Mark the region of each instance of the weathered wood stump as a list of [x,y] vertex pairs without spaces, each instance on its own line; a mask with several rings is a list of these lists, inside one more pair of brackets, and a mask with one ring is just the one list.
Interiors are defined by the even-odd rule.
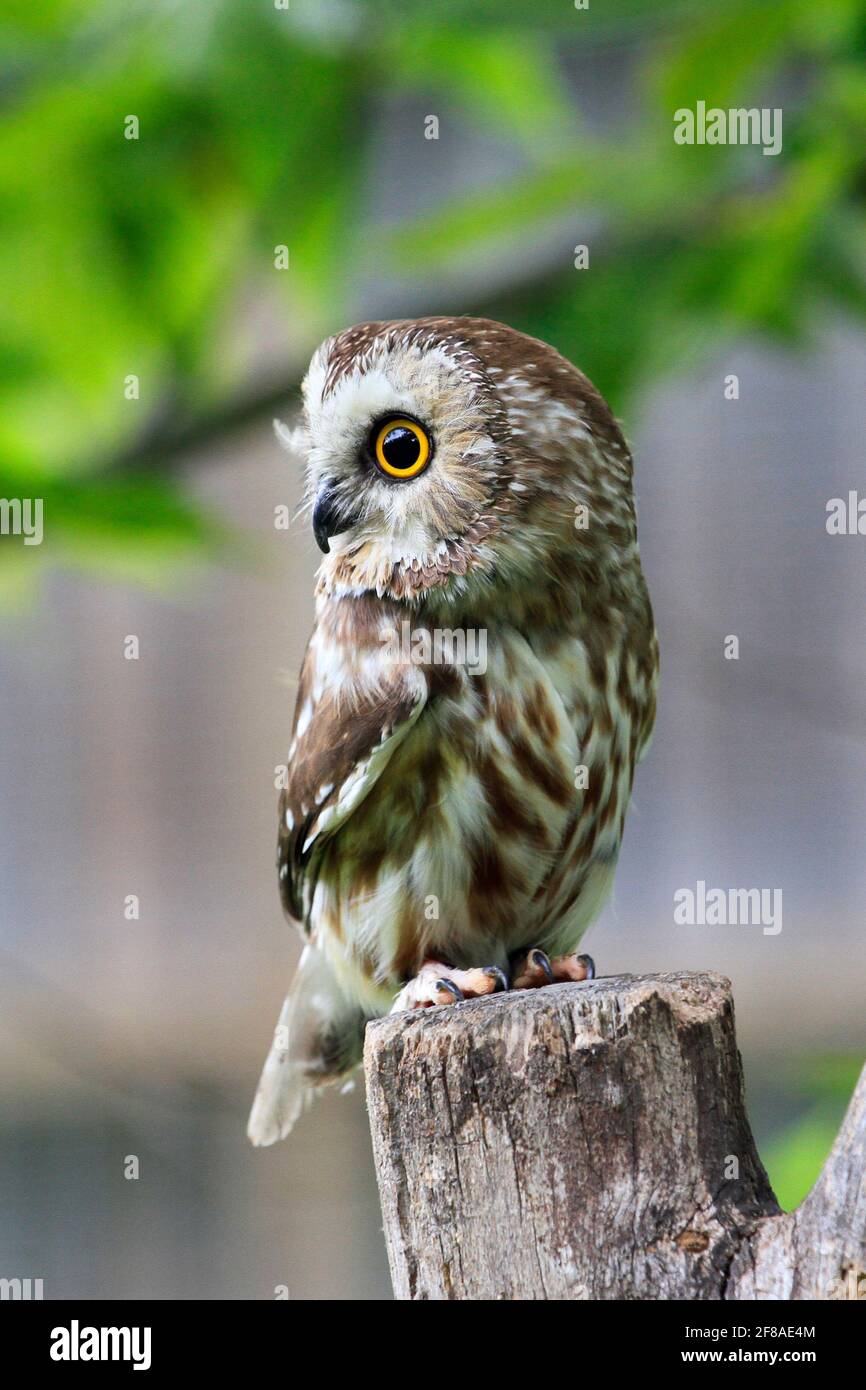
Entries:
[[730,984],[720,975],[680,973],[560,985],[388,1017],[368,1025],[365,1054],[368,1101],[387,1246],[396,1296],[405,1299],[728,1299],[841,1297],[866,1267],[866,1075],[861,1080],[836,1145],[814,1190],[794,1214],[781,1214],[754,1144],[745,1111]]

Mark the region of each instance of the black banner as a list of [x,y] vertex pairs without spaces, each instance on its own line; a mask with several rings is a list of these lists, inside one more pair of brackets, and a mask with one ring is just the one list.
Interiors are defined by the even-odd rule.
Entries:
[[[61,1302],[6,1303],[0,1309],[0,1329],[4,1348],[25,1375],[32,1370],[61,1377],[106,1369],[150,1375],[191,1371],[243,1371],[289,1373],[294,1359],[332,1351],[315,1332],[315,1349],[302,1344],[308,1325],[308,1306],[277,1301],[273,1303]],[[863,1323],[860,1311],[847,1305],[856,1299],[815,1303],[598,1303],[568,1308],[568,1324],[541,1322],[550,1337],[556,1328],[573,1347],[576,1375],[591,1365],[615,1364],[618,1375],[630,1368],[662,1373],[675,1366],[762,1365],[771,1368],[800,1365],[820,1368],[825,1375],[840,1357],[857,1356],[862,1344]],[[389,1308],[376,1363],[407,1356],[403,1336],[416,1336],[424,1312]],[[371,1327],[361,1341],[340,1339],[347,1356],[358,1355],[369,1370],[374,1310],[365,1304]],[[496,1338],[533,1346],[530,1328],[518,1337],[514,1323],[494,1327]],[[478,1331],[479,1307],[472,1309],[473,1337]],[[417,1348],[419,1363],[429,1362],[429,1353]]]

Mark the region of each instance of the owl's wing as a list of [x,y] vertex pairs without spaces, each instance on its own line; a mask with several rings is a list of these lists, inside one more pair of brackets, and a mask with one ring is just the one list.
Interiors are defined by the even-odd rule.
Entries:
[[361,804],[424,709],[428,694],[428,679],[417,666],[393,668],[373,693],[363,695],[325,690],[317,700],[312,699],[311,655],[309,649],[302,668],[295,717],[295,729],[286,787],[281,794],[277,860],[281,895],[285,911],[307,928],[321,849]]
[[649,750],[654,729],[656,715],[659,662],[659,647],[657,635],[654,628],[651,632],[648,649],[649,655],[648,663],[649,675],[641,710],[636,749],[636,762],[642,761]]

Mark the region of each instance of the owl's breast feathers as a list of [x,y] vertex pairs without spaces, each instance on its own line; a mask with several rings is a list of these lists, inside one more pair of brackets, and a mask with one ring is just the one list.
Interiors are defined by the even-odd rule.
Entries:
[[572,950],[610,890],[636,760],[648,738],[654,711],[656,657],[651,618],[642,613],[604,625],[577,617],[563,629],[527,636],[507,625],[490,627],[485,671],[394,661],[381,635],[401,615],[393,602],[369,596],[322,600],[301,676],[287,786],[281,798],[278,861],[283,904],[327,954],[345,986],[374,1011],[431,951],[453,961],[506,960],[509,952],[529,943]]

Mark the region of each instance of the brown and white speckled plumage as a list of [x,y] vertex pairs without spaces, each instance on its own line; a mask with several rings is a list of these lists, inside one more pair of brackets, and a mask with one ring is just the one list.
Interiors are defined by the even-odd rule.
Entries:
[[[647,747],[655,711],[658,646],[638,553],[630,452],[605,402],[589,381],[551,347],[496,323],[468,317],[359,325],[325,342],[314,356],[304,386],[304,425],[294,442],[306,453],[310,499],[326,482],[353,523],[324,557],[317,580],[315,628],[303,663],[289,757],[289,785],[281,797],[278,863],[284,908],[300,923],[308,942],[264,1071],[249,1129],[254,1142],[268,1143],[290,1129],[308,1088],[345,1072],[357,1061],[364,1018],[388,1011],[396,993],[430,955],[463,967],[506,964],[514,951],[538,945],[554,955],[574,950],[610,892],[636,762]],[[394,483],[363,462],[371,422],[390,412],[421,420],[436,441],[433,462],[419,477]],[[487,669],[482,673],[457,665],[417,665],[393,658],[381,636],[408,620],[414,629],[486,629]],[[585,530],[574,524],[580,506],[588,508]],[[579,766],[589,769],[586,790],[577,787]]]

